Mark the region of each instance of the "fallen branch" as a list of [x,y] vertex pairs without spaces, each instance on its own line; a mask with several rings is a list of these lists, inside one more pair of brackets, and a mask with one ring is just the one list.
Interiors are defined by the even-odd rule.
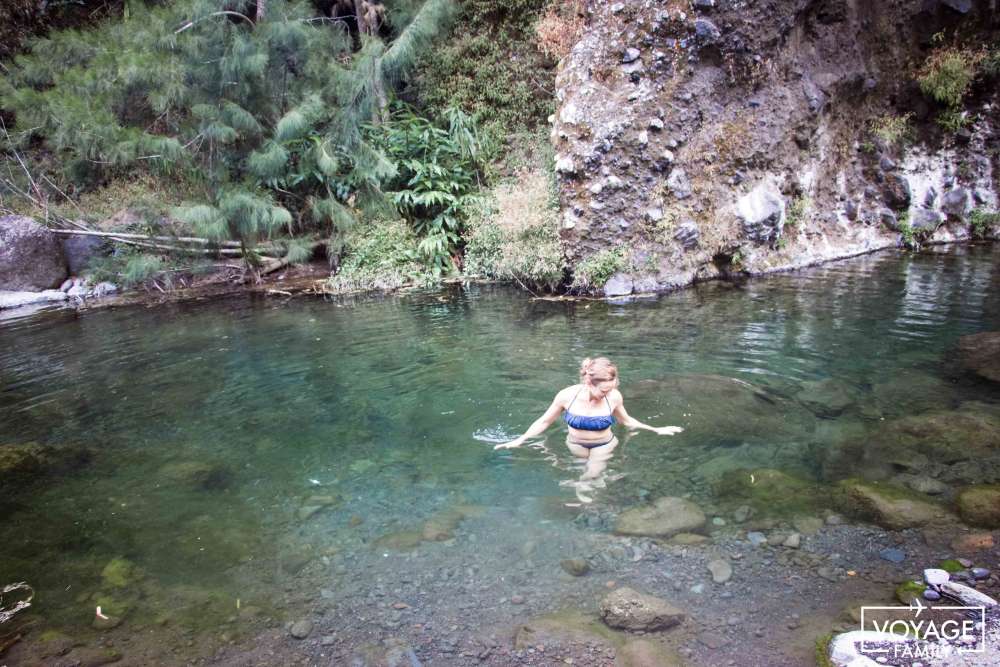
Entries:
[[93,236],[120,239],[133,239],[151,241],[194,243],[205,245],[217,245],[224,248],[240,248],[242,244],[238,241],[213,241],[209,239],[197,237],[179,237],[144,235],[131,233],[103,232],[88,230],[51,229],[53,233],[60,234]]

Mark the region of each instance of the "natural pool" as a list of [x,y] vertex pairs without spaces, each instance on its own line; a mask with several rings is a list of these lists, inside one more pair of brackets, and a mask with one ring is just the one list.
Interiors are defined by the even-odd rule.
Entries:
[[[1000,328],[1000,263],[990,246],[909,255],[876,255],[739,284],[708,284],[658,298],[622,303],[532,300],[511,289],[477,286],[348,301],[270,298],[77,313],[56,312],[0,323],[0,446],[35,458],[0,483],[0,584],[25,580],[35,588],[39,629],[57,629],[83,641],[134,645],[124,656],[166,664],[243,643],[304,616],[337,621],[322,639],[330,654],[348,655],[362,643],[442,628],[420,659],[465,665],[460,646],[449,652],[445,635],[481,632],[481,627],[584,602],[594,592],[559,574],[559,559],[582,555],[608,533],[608,515],[660,496],[689,496],[710,515],[726,516],[748,499],[727,497],[724,481],[732,470],[770,468],[816,483],[874,471],[883,477],[900,472],[864,443],[896,420],[947,410],[998,422],[1000,391],[961,368],[954,348],[961,336]],[[687,430],[673,439],[645,433],[623,438],[604,485],[578,495],[578,468],[553,427],[545,447],[494,453],[492,443],[519,434],[546,407],[557,389],[572,383],[581,357],[606,354],[619,365],[628,412],[653,425],[678,424]],[[817,513],[824,508],[821,498],[784,496],[779,510]],[[983,452],[971,451],[936,476],[965,484],[957,467]],[[123,624],[107,631],[93,628],[96,605]],[[628,551],[625,561],[641,563],[643,555]]]

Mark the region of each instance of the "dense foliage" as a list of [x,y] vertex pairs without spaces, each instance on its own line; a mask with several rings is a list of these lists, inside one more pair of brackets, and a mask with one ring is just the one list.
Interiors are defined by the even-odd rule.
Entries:
[[458,0],[459,8],[451,33],[442,45],[423,56],[413,80],[412,96],[421,106],[443,108],[455,105],[471,115],[497,138],[541,125],[553,110],[554,71],[555,61],[547,57],[538,49],[535,25],[548,0]]
[[33,43],[30,56],[20,57],[2,84],[4,104],[17,118],[13,139],[19,147],[39,142],[66,159],[67,175],[78,181],[91,181],[139,169],[167,178],[180,174],[200,184],[204,198],[174,212],[210,239],[238,238],[247,249],[280,230],[338,236],[355,219],[357,210],[390,210],[381,185],[397,176],[397,166],[369,142],[361,128],[379,117],[393,88],[444,23],[450,8],[448,0],[426,0],[390,44],[376,36],[352,35],[346,23],[318,16],[311,4],[298,0],[269,2],[265,16],[254,16],[238,2],[222,0],[187,0],[162,7],[135,6],[127,21],[108,22],[99,30],[62,32]]

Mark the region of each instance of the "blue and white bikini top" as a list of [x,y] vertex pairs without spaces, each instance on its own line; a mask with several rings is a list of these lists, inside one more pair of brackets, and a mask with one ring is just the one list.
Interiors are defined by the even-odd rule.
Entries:
[[[583,390],[582,387],[574,397],[566,408],[563,417],[567,425],[575,429],[591,431],[601,431],[609,428],[616,423],[615,417],[611,414],[600,416],[595,416],[579,415],[571,413],[569,409]],[[611,408],[610,402],[606,396],[605,397],[610,412]]]

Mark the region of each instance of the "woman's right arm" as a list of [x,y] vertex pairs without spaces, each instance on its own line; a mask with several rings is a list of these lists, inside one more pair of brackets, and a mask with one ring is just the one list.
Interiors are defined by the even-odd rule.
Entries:
[[496,445],[494,449],[498,449],[515,448],[520,446],[529,438],[542,434],[556,419],[562,413],[564,406],[563,392],[559,392],[552,403],[542,416],[537,419],[528,429],[524,434],[514,440],[504,443]]

